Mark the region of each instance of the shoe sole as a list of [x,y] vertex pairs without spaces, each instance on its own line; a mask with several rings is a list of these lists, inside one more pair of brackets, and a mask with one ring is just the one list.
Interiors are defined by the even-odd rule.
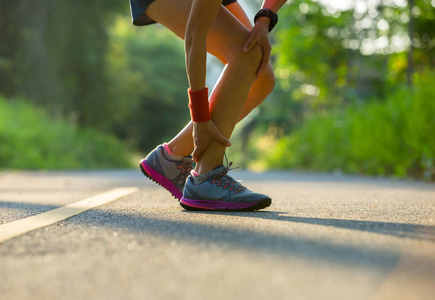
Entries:
[[187,210],[196,211],[253,211],[263,209],[271,205],[271,199],[265,199],[261,201],[254,203],[246,203],[228,202],[222,201],[200,200],[195,200],[189,199],[182,197],[180,201],[180,205]]
[[145,159],[143,159],[140,163],[140,168],[143,174],[151,180],[167,190],[179,201],[182,197],[182,192],[168,179],[156,171],[152,168],[146,163]]

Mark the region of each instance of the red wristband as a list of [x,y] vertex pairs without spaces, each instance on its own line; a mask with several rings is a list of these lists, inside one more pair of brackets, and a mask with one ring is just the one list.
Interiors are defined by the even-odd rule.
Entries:
[[194,91],[189,88],[188,90],[189,98],[189,105],[191,117],[192,121],[197,123],[202,122],[209,121],[211,118],[211,114],[209,110],[208,93],[208,86],[202,90]]

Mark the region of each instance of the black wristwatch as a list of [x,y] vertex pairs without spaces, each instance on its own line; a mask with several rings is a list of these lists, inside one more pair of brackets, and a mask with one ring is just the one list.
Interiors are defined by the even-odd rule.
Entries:
[[269,18],[270,20],[269,28],[269,32],[274,28],[278,21],[278,15],[271,10],[270,9],[266,9],[262,8],[264,9],[260,9],[255,16],[254,21],[254,25],[258,18],[264,16]]

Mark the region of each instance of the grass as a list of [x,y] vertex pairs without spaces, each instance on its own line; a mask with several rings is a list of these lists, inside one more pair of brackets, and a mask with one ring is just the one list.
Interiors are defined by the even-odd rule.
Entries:
[[0,169],[43,169],[47,170],[64,169],[116,168],[131,167],[130,152],[123,143],[113,136],[92,129],[80,128],[75,124],[61,119],[53,119],[42,109],[22,99],[8,99],[0,96]]

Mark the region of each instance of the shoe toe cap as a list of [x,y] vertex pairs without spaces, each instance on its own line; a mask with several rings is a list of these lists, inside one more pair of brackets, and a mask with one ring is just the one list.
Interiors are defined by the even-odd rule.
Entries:
[[243,192],[239,193],[234,193],[231,198],[239,202],[261,202],[261,201],[270,199],[270,197],[264,194],[254,192],[250,190],[244,190]]

